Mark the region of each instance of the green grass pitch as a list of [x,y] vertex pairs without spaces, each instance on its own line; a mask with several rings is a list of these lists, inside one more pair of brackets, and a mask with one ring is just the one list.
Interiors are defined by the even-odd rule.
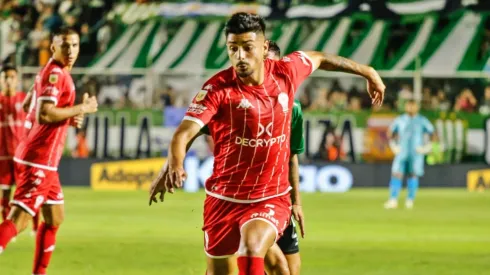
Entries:
[[[490,193],[470,193],[463,189],[421,189],[414,209],[383,210],[382,205],[387,195],[387,189],[355,189],[345,194],[302,194],[307,228],[306,238],[300,243],[303,260],[303,275],[465,275],[490,274]],[[65,188],[66,206],[66,220],[59,232],[57,245],[50,269],[50,275],[100,275],[104,274],[125,275],[167,275],[204,274],[205,262],[201,229],[203,193],[190,194],[181,192],[167,196],[165,202],[149,207],[146,192],[97,192],[81,188]],[[0,275],[20,275],[31,274],[34,239],[24,232],[0,257]]]

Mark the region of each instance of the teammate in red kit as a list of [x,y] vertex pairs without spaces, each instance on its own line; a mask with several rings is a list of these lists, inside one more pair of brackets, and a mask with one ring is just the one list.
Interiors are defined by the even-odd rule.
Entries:
[[32,97],[32,103],[24,125],[26,129],[26,138],[22,140],[16,150],[14,159],[16,176],[18,185],[11,203],[12,208],[6,221],[0,224],[0,251],[5,249],[9,241],[25,228],[28,220],[42,210],[44,221],[39,227],[36,240],[36,251],[34,261],[33,274],[44,275],[55,247],[56,233],[64,218],[63,195],[57,171],[66,138],[68,125],[81,127],[83,122],[83,114],[97,112],[97,102],[95,97],[90,97],[85,93],[82,104],[74,105],[75,97],[75,85],[70,75],[70,71],[78,56],[80,37],[74,30],[65,27],[54,33],[51,44],[52,58],[36,77]]
[[[10,209],[9,203],[11,194],[11,190],[15,182],[14,166],[13,157],[17,146],[24,137],[24,122],[26,114],[23,109],[23,104],[26,97],[25,93],[16,91],[18,83],[18,73],[16,67],[9,65],[4,65],[0,72],[0,86],[1,90],[0,97],[0,171],[1,207],[2,220],[6,219]],[[33,217],[33,233],[37,232],[38,222],[38,215]]]
[[264,256],[289,223],[291,202],[289,196],[290,186],[288,178],[289,146],[291,112],[296,89],[315,69],[336,70],[356,74],[366,78],[369,92],[374,104],[382,104],[385,86],[374,69],[337,56],[318,52],[295,52],[277,61],[265,58],[269,45],[265,37],[265,22],[260,16],[246,13],[236,13],[227,23],[225,29],[227,51],[232,64],[231,68],[220,72],[206,82],[191,104],[181,124],[177,129],[170,144],[168,161],[150,188],[150,204],[157,201],[157,195],[162,202],[166,191],[173,193],[175,188],[180,188],[186,177],[183,165],[187,144],[200,130],[204,125],[208,126],[215,145],[214,151],[215,161],[212,175],[206,182],[205,187],[207,196],[204,205],[204,237],[207,260],[207,274],[234,274],[232,256],[238,253],[238,267],[240,275],[264,275]]

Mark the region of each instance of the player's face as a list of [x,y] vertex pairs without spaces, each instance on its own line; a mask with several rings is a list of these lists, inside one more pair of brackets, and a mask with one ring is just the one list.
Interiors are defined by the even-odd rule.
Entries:
[[240,34],[228,34],[227,39],[227,49],[230,60],[239,77],[245,78],[253,74],[257,70],[258,70],[263,63],[264,57],[268,47],[268,43],[266,43],[264,35],[251,32]]
[[267,53],[267,58],[278,61],[279,59],[280,61],[280,57],[276,52],[272,51],[269,50]]
[[6,71],[1,73],[0,76],[0,83],[2,91],[12,91],[16,88],[18,83],[17,80],[17,72],[14,70],[8,70]]
[[405,109],[406,113],[411,114],[409,115],[414,115],[418,113],[419,109],[419,108],[417,104],[412,102],[407,102],[409,103],[406,103]]
[[79,43],[80,45],[80,39],[78,34],[69,34],[67,35],[60,35],[53,38],[52,46],[51,46],[53,53],[53,58],[59,62],[61,62],[65,66],[72,67],[77,60],[80,48]]

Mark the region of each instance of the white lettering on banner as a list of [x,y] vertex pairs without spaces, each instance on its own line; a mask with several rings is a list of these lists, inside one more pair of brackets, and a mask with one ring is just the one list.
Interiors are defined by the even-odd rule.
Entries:
[[250,139],[246,138],[236,137],[235,142],[238,145],[255,148],[256,147],[269,147],[275,144],[280,144],[286,141],[286,136],[284,133],[283,135],[266,139]]
[[201,114],[206,110],[207,110],[207,107],[203,105],[194,103],[191,103],[187,111],[188,112],[190,113]]
[[[353,185],[353,176],[349,169],[339,165],[316,166],[312,165],[300,165],[299,169],[300,179],[300,191],[303,192],[347,192]],[[188,176],[183,187],[184,191],[189,192],[197,192],[201,188],[203,188],[206,180],[212,175],[214,159],[213,157],[207,158],[201,163],[197,157],[187,157],[184,164]],[[255,213],[256,217],[261,217],[268,218],[270,217],[261,216],[260,213]],[[265,215],[271,214],[269,210],[268,213],[262,213]]]

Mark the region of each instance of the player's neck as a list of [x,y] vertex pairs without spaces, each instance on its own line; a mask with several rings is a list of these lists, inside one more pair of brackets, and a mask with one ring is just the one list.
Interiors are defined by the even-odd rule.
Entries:
[[264,70],[265,72],[265,66],[263,62],[262,64],[257,71],[256,69],[250,76],[242,78],[243,77],[239,77],[242,83],[247,86],[256,86],[261,85],[264,83],[265,77]]
[[72,67],[71,65],[66,65],[62,62],[53,57],[52,56],[52,61],[62,67],[64,70],[71,71]]
[[4,96],[13,96],[17,93],[16,92],[15,90],[5,90],[1,91],[1,94]]

